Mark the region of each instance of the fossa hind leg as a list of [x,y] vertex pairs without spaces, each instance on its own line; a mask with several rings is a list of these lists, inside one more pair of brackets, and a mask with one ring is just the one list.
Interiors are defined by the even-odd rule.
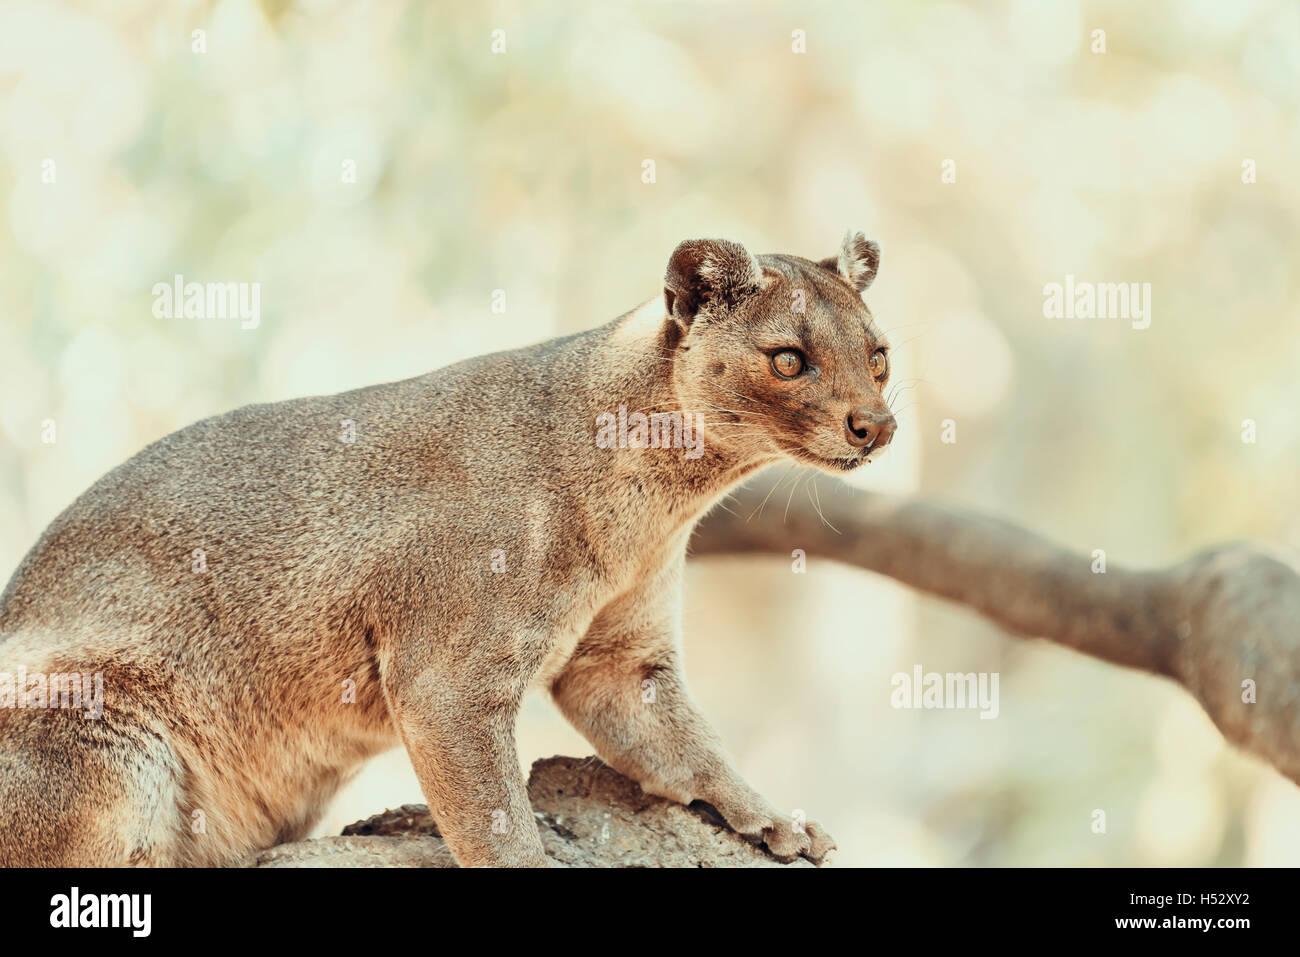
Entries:
[[547,646],[546,635],[517,636],[507,628],[484,624],[473,631],[478,641],[462,646],[452,639],[436,655],[416,641],[391,655],[383,667],[385,690],[395,721],[439,830],[460,866],[559,866],[545,854],[516,754],[515,723],[523,693],[540,664]]
[[139,728],[110,726],[102,720],[87,720],[78,712],[55,710],[0,710],[0,866],[81,867],[184,864],[178,853],[184,826],[176,799],[176,771],[165,743]]

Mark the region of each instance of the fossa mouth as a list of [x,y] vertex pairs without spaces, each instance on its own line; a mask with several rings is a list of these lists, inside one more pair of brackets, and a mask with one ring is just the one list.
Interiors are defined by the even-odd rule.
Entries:
[[870,461],[870,453],[875,447],[864,448],[849,456],[830,458],[814,454],[805,449],[798,447],[789,450],[793,457],[806,463],[826,469],[849,472],[854,470]]

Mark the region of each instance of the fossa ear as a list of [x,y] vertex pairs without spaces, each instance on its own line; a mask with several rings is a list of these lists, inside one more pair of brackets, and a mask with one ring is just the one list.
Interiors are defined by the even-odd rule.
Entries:
[[850,231],[845,236],[838,254],[820,261],[819,265],[839,275],[861,294],[870,286],[876,277],[880,260],[880,248],[878,244],[870,240],[861,232]]
[[753,254],[741,244],[725,240],[687,240],[678,245],[670,258],[666,272],[664,294],[667,313],[686,331],[705,304],[720,304],[727,307],[733,306],[758,290],[762,279],[761,267]]

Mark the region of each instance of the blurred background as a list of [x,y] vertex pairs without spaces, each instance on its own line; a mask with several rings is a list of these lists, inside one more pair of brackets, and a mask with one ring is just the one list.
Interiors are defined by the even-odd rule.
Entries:
[[[0,10],[0,571],[6,579],[49,521],[104,472],[168,431],[240,405],[350,389],[603,323],[656,294],[669,253],[682,238],[727,236],[760,251],[831,256],[847,228],[861,228],[883,245],[881,275],[866,300],[894,343],[901,429],[891,453],[854,480],[866,487],[936,496],[990,511],[1113,564],[1162,565],[1216,541],[1245,537],[1300,546],[1300,269],[1300,8],[1290,0],[1143,2],[603,3],[213,2],[3,0]],[[1300,791],[1267,767],[1228,748],[1193,701],[1173,685],[1002,634],[967,613],[809,555],[806,574],[792,574],[790,559],[707,560],[691,565],[685,626],[688,675],[747,779],[781,808],[804,810],[837,837],[839,864],[970,865],[1300,865]],[[925,671],[1000,673],[1000,716],[890,708],[891,675]],[[1045,319],[1043,287],[1066,279],[1151,283],[1151,327],[1136,331],[1126,319]],[[156,318],[151,287],[179,274],[188,281],[261,283],[261,322]],[[422,796],[404,752],[382,756],[341,794],[319,832]],[[591,750],[541,696],[520,717],[521,760]]]

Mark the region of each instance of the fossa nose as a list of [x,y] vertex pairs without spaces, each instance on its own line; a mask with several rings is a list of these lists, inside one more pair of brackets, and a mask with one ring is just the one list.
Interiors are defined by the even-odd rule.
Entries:
[[850,445],[858,448],[873,449],[886,446],[891,441],[896,429],[896,421],[890,412],[877,412],[863,407],[849,413],[845,421],[845,430],[846,438]]

